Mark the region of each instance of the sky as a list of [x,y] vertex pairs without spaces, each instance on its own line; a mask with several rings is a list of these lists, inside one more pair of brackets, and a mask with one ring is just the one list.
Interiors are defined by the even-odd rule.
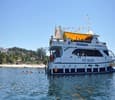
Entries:
[[[74,27],[73,31],[74,30],[76,30],[81,26],[86,27],[90,24],[90,29],[95,33],[99,35],[100,35],[100,41],[105,42],[106,42],[108,47],[115,52],[115,11],[114,13],[115,7],[115,0],[0,0],[0,47],[8,48],[13,47],[19,47],[28,49],[32,50],[36,50],[38,48],[43,47],[47,47],[49,46],[49,42],[50,36],[54,34],[55,25],[56,26],[62,25],[60,26],[64,28],[70,27]],[[88,21],[86,17],[88,15],[89,19]]]

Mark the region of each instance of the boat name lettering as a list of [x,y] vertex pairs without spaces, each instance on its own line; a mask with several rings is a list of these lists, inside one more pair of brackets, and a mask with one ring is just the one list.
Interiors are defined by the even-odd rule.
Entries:
[[76,45],[83,46],[88,46],[88,44],[76,43]]

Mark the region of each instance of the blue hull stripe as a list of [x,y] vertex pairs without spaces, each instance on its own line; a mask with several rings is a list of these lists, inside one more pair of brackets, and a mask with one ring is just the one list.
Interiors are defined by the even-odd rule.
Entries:
[[57,62],[53,64],[100,64],[107,63],[111,63],[113,61],[108,61],[110,62],[102,62],[90,63],[78,63],[66,62]]

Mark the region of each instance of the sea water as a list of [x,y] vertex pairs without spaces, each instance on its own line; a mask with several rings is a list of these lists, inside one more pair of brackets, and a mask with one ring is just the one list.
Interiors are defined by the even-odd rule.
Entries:
[[0,100],[115,100],[115,73],[109,74],[104,74],[86,75],[77,75],[71,76],[73,75],[65,76],[49,76],[46,74],[44,69],[30,68],[0,68]]

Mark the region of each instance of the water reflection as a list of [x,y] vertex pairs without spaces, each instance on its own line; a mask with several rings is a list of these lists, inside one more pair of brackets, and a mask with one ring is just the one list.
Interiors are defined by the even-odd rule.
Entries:
[[110,74],[92,75],[85,75],[67,76],[54,76],[47,77],[47,76],[44,69],[23,68],[22,69],[18,68],[0,68],[0,100],[114,100],[115,96],[115,74]]
[[102,74],[100,75],[87,75],[83,76],[85,75],[69,76],[52,76],[48,77],[49,81],[49,84],[48,97],[50,97],[50,99],[65,100],[77,100],[75,99],[82,100],[114,100],[115,96],[115,74]]

